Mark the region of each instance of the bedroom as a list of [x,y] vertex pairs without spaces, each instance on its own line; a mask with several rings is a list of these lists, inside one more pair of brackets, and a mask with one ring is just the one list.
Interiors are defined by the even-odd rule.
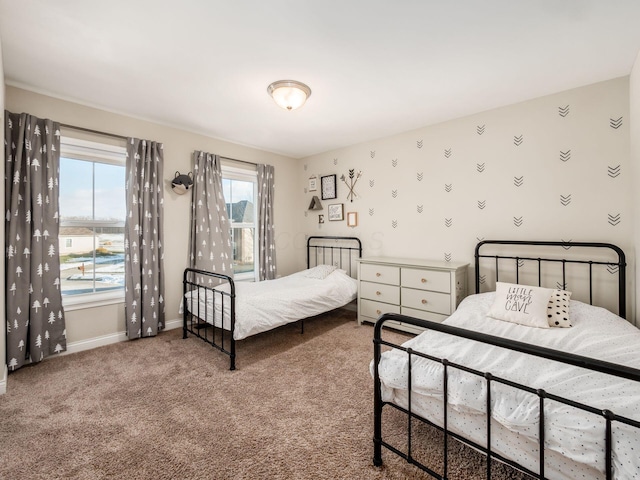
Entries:
[[[635,318],[636,300],[635,254],[640,217],[636,211],[640,136],[636,117],[640,115],[640,62],[633,56],[626,71],[607,77],[597,77],[502,104],[462,114],[454,112],[436,122],[414,123],[414,127],[394,129],[399,120],[391,116],[389,132],[300,156],[274,153],[271,149],[250,148],[253,143],[219,140],[227,137],[150,121],[145,113],[97,106],[97,101],[82,101],[54,91],[33,87],[28,80],[11,78],[4,41],[3,110],[28,113],[87,128],[163,141],[166,150],[167,172],[190,170],[191,151],[200,149],[251,162],[271,163],[276,169],[278,192],[275,202],[278,272],[284,275],[304,266],[304,236],[314,234],[357,234],[364,242],[365,255],[404,255],[469,262],[477,239],[493,237],[609,241],[619,245],[628,253],[630,318]],[[120,304],[68,312],[68,343],[78,350],[123,340],[124,313]],[[166,223],[180,235],[166,235],[167,251],[186,252],[166,258],[167,292],[167,321],[177,321],[181,273],[186,263],[189,199],[165,192]],[[337,175],[338,203],[344,204],[344,212],[358,212],[358,226],[351,229],[342,221],[318,223],[318,213],[305,210],[313,195],[304,192],[310,176]],[[301,77],[314,91],[307,104],[295,113],[297,122],[311,115],[323,96],[317,82]],[[363,173],[355,188],[358,198],[350,202],[341,175],[348,175],[350,168]],[[267,83],[259,85],[260,100],[266,109],[272,106],[266,92]],[[621,118],[623,123],[616,129],[609,123]],[[279,77],[286,74],[269,70],[266,75]],[[538,73],[527,71],[529,84]],[[289,205],[301,205],[292,215]],[[139,92],[153,86],[140,84]],[[559,110],[568,108],[568,114],[562,117]],[[323,201],[324,214],[331,202]],[[563,13],[571,20],[574,12]]]

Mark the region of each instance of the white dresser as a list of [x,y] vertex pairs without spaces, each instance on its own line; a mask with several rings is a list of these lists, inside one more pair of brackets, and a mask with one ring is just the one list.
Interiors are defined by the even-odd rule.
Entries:
[[[467,294],[467,272],[469,263],[434,261],[418,259],[383,257],[370,257],[358,259],[358,322],[375,322],[382,313],[396,313],[427,320],[440,322],[454,312],[460,302]],[[387,325],[413,333],[420,333],[423,329],[398,322],[388,322]]]

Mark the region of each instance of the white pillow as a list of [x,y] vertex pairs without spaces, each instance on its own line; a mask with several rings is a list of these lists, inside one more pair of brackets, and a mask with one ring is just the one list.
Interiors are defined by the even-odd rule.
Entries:
[[548,310],[547,314],[548,320],[549,327],[558,327],[567,328],[572,326],[569,315],[570,299],[572,292],[558,289],[553,291],[548,304]]
[[497,319],[522,325],[543,328],[549,328],[548,313],[549,302],[553,289],[524,285],[497,282],[495,299],[487,315]]
[[338,268],[332,265],[318,265],[303,272],[305,277],[323,280],[330,274]]

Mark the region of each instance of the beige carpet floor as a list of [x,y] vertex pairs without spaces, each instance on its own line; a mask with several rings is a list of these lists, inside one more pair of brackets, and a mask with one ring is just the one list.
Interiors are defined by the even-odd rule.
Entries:
[[[353,312],[339,311],[307,320],[303,336],[293,324],[238,342],[238,371],[228,371],[228,358],[193,336],[183,341],[181,329],[164,332],[156,337],[126,342],[50,359],[33,366],[28,366],[8,375],[8,392],[0,398],[0,478],[5,479],[398,479],[427,478],[426,474],[383,450],[384,467],[372,466],[372,380],[367,369],[373,352],[371,325],[358,326]],[[452,441],[453,460],[449,479],[484,479],[485,460],[481,455]],[[438,466],[438,433],[420,431],[421,451],[429,465]],[[492,477],[499,480],[524,478],[521,474],[499,464]],[[400,428],[403,420],[387,415],[390,428]]]

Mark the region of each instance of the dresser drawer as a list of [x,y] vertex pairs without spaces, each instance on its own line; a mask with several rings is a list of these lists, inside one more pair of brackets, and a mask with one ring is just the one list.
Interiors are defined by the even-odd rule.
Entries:
[[401,268],[401,286],[410,288],[434,291],[445,293],[450,293],[451,289],[451,276],[449,272],[439,271],[422,270],[410,268]]
[[360,282],[360,297],[381,302],[399,304],[400,302],[400,287],[391,285],[367,282]]
[[449,316],[441,314],[427,311],[415,309],[402,307],[401,310],[401,314],[420,319],[437,322],[442,322]]
[[392,305],[380,302],[370,300],[362,299],[360,302],[361,311],[359,312],[361,316],[372,317],[370,318],[376,319],[384,313],[393,313],[398,314],[400,313],[400,309],[399,305]]
[[360,273],[360,280],[370,282],[383,283],[393,285],[400,285],[400,268],[395,266],[390,266],[371,264],[361,264]]
[[401,291],[402,299],[402,305],[410,308],[438,313],[446,315],[450,315],[452,313],[451,308],[451,297],[449,294],[406,288],[403,287]]

